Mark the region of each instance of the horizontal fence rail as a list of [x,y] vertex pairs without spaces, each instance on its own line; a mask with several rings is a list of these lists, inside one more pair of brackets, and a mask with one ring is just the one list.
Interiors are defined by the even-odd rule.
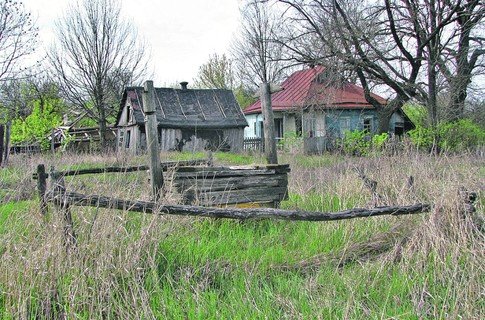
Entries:
[[[114,167],[94,168],[90,168],[74,170],[60,171],[56,171],[61,176],[72,176],[90,174],[113,173],[126,173],[140,171],[148,170],[150,169],[148,165],[142,165],[138,166],[120,167],[112,166]],[[198,160],[174,161],[161,162],[161,166],[163,171],[167,171],[169,168],[173,168],[179,166],[193,166],[209,164],[210,160],[204,159]],[[32,174],[32,178],[35,180],[39,179],[38,178],[38,172]],[[46,178],[49,176],[46,174]]]
[[259,219],[268,218],[284,220],[309,221],[331,221],[387,215],[391,215],[395,216],[402,215],[415,214],[429,211],[431,207],[429,204],[415,204],[407,206],[392,206],[378,207],[369,209],[357,208],[336,212],[314,212],[298,210],[287,210],[267,208],[240,209],[238,208],[218,208],[197,206],[179,205],[165,205],[154,202],[146,201],[134,201],[97,195],[86,195],[74,192],[62,191],[53,190],[47,196],[48,200],[58,205],[67,204],[75,206],[83,206],[123,210],[138,212],[160,214],[217,218],[224,218],[244,220],[249,219]]

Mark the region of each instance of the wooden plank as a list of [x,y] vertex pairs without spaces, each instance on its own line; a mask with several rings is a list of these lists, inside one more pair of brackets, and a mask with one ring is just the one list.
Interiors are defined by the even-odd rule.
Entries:
[[260,187],[268,187],[287,186],[288,182],[287,174],[275,174],[273,175],[262,175],[247,177],[228,177],[192,179],[193,178],[179,178],[172,181],[172,186],[176,187],[178,191],[193,189],[201,192],[210,191],[222,191]]
[[336,212],[314,212],[298,210],[287,210],[267,208],[242,209],[238,208],[212,208],[197,206],[171,205],[165,205],[154,202],[125,200],[116,198],[94,195],[86,195],[73,192],[61,192],[54,190],[50,195],[49,199],[57,204],[65,203],[77,206],[85,206],[115,209],[147,213],[202,217],[238,219],[240,220],[269,218],[274,219],[302,221],[332,221],[356,218],[362,218],[385,215],[391,215],[395,216],[421,213],[429,211],[431,207],[429,204],[422,204],[420,203],[407,206],[390,206],[367,209],[361,208],[357,208]]
[[197,192],[193,190],[189,190],[183,194],[184,204],[193,204],[197,203],[204,206],[245,203],[260,202],[272,202],[274,201],[279,202],[285,199],[287,191],[287,187],[276,187],[272,188],[257,188],[227,191],[205,192]]
[[[290,172],[289,164],[282,165],[256,165],[234,166],[218,166],[210,167],[210,171],[226,171],[230,170],[235,172],[251,170],[265,170],[273,172],[283,173],[286,172]],[[209,168],[201,167],[195,167],[188,166],[181,168],[180,167],[177,171],[181,173],[184,172],[194,172],[207,171]]]
[[288,172],[290,168],[268,168],[260,167],[248,168],[240,169],[242,168],[228,167],[186,167],[180,168],[174,173],[173,179],[184,178],[205,178],[232,177],[249,177],[257,175],[271,175]]

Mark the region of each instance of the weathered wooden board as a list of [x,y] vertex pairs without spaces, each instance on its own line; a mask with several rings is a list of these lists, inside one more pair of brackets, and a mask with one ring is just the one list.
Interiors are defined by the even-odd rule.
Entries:
[[249,177],[221,177],[217,178],[213,177],[209,178],[177,178],[172,182],[172,186],[177,188],[180,191],[193,189],[204,192],[217,191],[225,191],[250,188],[264,187],[268,188],[273,187],[286,187],[288,183],[287,174],[275,174],[273,175],[260,175]]
[[185,204],[196,204],[205,206],[218,205],[225,205],[245,203],[274,202],[279,202],[287,198],[287,187],[259,188],[255,188],[226,191],[206,192],[199,192],[192,190],[187,191],[182,195]]
[[288,197],[288,178],[287,174],[290,170],[289,165],[266,165],[262,166],[254,165],[249,166],[217,167],[181,167],[175,169],[171,178],[170,182],[175,191],[182,195],[183,204],[196,204],[205,206],[222,205],[232,205],[246,203],[272,203],[276,205],[280,202]]

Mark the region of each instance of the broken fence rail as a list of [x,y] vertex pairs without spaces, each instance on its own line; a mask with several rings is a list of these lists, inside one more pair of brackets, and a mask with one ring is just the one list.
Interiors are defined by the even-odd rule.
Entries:
[[[139,166],[120,167],[112,166],[114,167],[94,168],[89,168],[76,170],[58,171],[59,175],[64,177],[67,176],[83,175],[88,174],[115,173],[126,173],[140,171],[148,170],[150,169],[148,165],[141,165]],[[161,165],[163,171],[167,171],[169,168],[173,168],[179,166],[192,166],[209,164],[211,160],[205,159],[201,159],[199,160],[173,161],[162,162]],[[38,180],[38,173],[36,171],[32,176],[33,180]],[[46,174],[46,178],[49,176]]]
[[110,197],[95,195],[86,195],[74,192],[62,191],[50,191],[47,196],[47,200],[58,205],[64,204],[102,208],[125,210],[135,212],[188,216],[237,219],[241,220],[270,218],[274,219],[304,221],[330,221],[386,215],[392,215],[396,216],[401,215],[415,214],[429,211],[431,207],[429,204],[415,204],[407,206],[392,206],[378,207],[369,209],[357,208],[331,213],[303,211],[299,210],[287,210],[267,208],[251,208],[247,209],[233,208],[221,208],[181,205],[162,205],[155,202],[126,200]]

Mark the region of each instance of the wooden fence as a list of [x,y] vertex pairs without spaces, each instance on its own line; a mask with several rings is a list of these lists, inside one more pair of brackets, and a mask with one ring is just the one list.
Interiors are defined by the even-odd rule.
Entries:
[[262,138],[258,138],[257,137],[253,138],[244,138],[244,144],[243,142],[244,151],[249,151],[264,152],[264,141]]

